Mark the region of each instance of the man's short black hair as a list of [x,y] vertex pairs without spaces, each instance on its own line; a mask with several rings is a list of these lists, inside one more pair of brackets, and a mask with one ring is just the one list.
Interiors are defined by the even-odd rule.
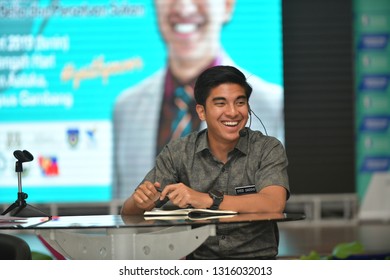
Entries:
[[221,65],[219,66],[215,66],[207,69],[199,75],[195,84],[194,91],[194,95],[196,103],[204,106],[206,102],[207,97],[209,96],[212,89],[222,84],[227,84],[227,83],[240,85],[244,89],[248,102],[252,91],[252,87],[247,83],[245,75],[241,71],[236,68],[232,66],[227,66]]

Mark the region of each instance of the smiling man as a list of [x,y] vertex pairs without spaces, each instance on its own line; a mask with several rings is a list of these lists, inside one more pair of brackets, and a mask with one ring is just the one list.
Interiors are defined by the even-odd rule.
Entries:
[[233,10],[234,0],[214,0],[210,1],[198,0],[194,1],[182,0],[156,0],[155,3],[158,16],[159,29],[167,45],[170,70],[173,76],[182,83],[194,82],[192,81],[202,71],[212,64],[216,64],[216,59],[221,49],[221,30],[223,25],[230,20]]
[[[155,166],[147,175],[131,197],[126,200],[122,209],[122,214],[140,214],[155,207],[156,203],[168,197],[171,204],[181,208],[187,207],[232,210],[242,213],[258,212],[267,213],[283,212],[289,193],[287,170],[287,158],[282,144],[275,138],[245,127],[250,110],[248,103],[252,90],[243,73],[233,66],[215,66],[204,71],[197,80],[194,91],[197,113],[200,119],[207,123],[207,129],[197,132],[193,132],[186,136],[169,142],[157,157]],[[262,223],[249,223],[217,226],[217,235],[207,239],[189,258],[200,259],[274,259],[278,252],[278,231],[276,223],[270,221]],[[156,188],[163,188],[161,193]]]
[[[186,135],[192,131],[198,131],[206,127],[206,122],[198,117],[194,95],[194,85],[196,77],[207,68],[219,65],[236,65],[228,55],[221,44],[221,32],[224,25],[231,20],[235,4],[235,0],[155,0],[155,5],[160,32],[166,45],[167,53],[167,66],[161,69],[135,86],[124,90],[117,100],[114,109],[114,180],[113,197],[122,199],[128,197],[140,183],[144,175],[154,164],[154,160],[156,156],[170,140]],[[270,83],[240,68],[250,80],[253,90],[251,107],[255,113],[259,114],[269,134],[283,140],[284,136],[283,113],[283,92],[281,86]],[[264,130],[258,121],[252,123],[252,129]]]

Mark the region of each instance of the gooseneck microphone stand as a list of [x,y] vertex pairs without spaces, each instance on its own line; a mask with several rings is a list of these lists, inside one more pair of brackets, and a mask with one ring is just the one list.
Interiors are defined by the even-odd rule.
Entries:
[[51,218],[51,216],[45,213],[34,206],[30,205],[26,202],[28,195],[22,191],[22,182],[23,162],[28,162],[33,160],[34,158],[32,154],[25,150],[21,151],[16,149],[13,154],[17,160],[15,166],[15,170],[17,174],[18,182],[18,189],[17,200],[6,209],[1,215],[5,215],[9,212],[12,216],[29,217],[40,217],[42,216]]

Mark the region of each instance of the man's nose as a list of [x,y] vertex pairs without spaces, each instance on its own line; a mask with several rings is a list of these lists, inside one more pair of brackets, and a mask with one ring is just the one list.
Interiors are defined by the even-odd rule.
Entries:
[[196,4],[192,1],[194,0],[178,0],[174,1],[174,8],[177,13],[184,17],[184,16],[188,16],[197,11],[197,9]]
[[237,109],[236,105],[232,104],[233,105],[228,105],[226,108],[225,114],[229,116],[236,116],[238,113],[238,107]]

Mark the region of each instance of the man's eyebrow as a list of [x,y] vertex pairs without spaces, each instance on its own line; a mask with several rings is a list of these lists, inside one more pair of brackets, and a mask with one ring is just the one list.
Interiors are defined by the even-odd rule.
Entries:
[[[211,100],[215,102],[216,101],[224,101],[228,100],[224,97],[215,97]],[[243,100],[241,99],[247,100],[247,99],[246,95],[240,95],[242,96],[238,96],[236,99],[236,101],[239,100]]]
[[235,100],[245,99],[246,101],[247,97],[246,95],[242,95],[236,98],[238,99]]
[[211,100],[215,101],[226,101],[226,98],[224,97],[216,97]]

